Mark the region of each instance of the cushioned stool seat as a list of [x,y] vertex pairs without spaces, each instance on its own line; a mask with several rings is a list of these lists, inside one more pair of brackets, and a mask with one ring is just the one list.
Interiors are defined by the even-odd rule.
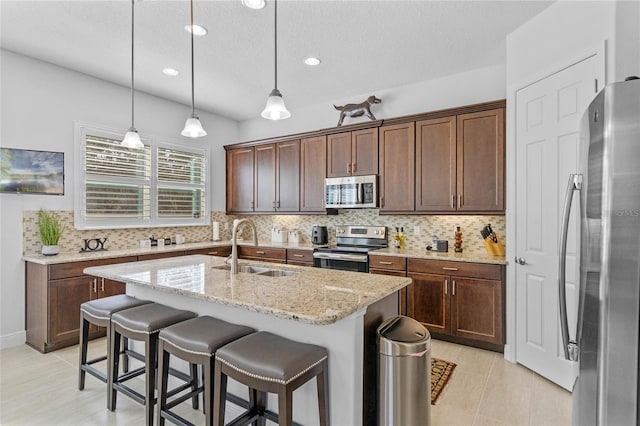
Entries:
[[[181,310],[157,303],[153,303],[125,310],[112,315],[111,339],[113,343],[111,351],[111,365],[109,369],[108,386],[109,395],[108,408],[113,411],[116,407],[117,392],[123,393],[146,407],[146,424],[149,426],[153,425],[154,398],[158,337],[160,330],[166,327],[196,317],[195,313],[189,311]],[[130,339],[143,341],[145,345],[145,363],[144,367],[119,376],[119,357],[112,355],[119,352],[120,337],[122,336]],[[145,394],[143,395],[126,386],[123,382],[145,373]],[[175,390],[176,393],[187,388],[197,379],[194,373],[196,367],[192,366],[191,376],[186,375],[175,372],[175,375],[185,380],[187,384]]]
[[[292,392],[315,376],[317,380],[320,425],[326,425],[328,421],[328,378],[327,363],[328,355],[326,349],[319,346],[293,341],[268,332],[261,331],[236,340],[221,348],[216,353],[214,392],[214,411],[216,415],[214,424],[223,426],[227,376],[248,386],[256,392],[249,410],[238,424],[247,424],[266,417],[283,425],[292,425]],[[268,416],[265,409],[267,392],[278,393],[278,415],[276,420]]]
[[[123,294],[106,297],[93,300],[81,304],[80,309],[79,366],[79,379],[78,386],[79,390],[83,390],[85,385],[85,379],[86,373],[89,373],[103,382],[107,383],[108,370],[106,374],[96,369],[92,364],[108,359],[111,345],[110,336],[111,322],[111,318],[113,314],[127,309],[151,303],[150,301],[142,300]],[[107,343],[107,355],[89,360],[87,358],[89,327],[90,323],[100,327],[106,327]],[[128,351],[128,345],[125,341],[124,348],[124,370],[128,371],[128,355],[138,355]],[[108,368],[109,362],[106,363]]]
[[[226,344],[255,331],[249,327],[234,324],[208,316],[201,316],[165,328],[159,333],[158,360],[158,375],[160,381],[158,387],[158,423],[163,426],[165,419],[180,425],[191,425],[187,420],[170,411],[173,407],[202,392],[204,393],[204,401],[206,421],[206,425],[211,425],[213,420],[212,396],[212,385],[214,366],[214,355],[219,348]],[[189,393],[167,403],[167,387],[169,358],[170,354],[189,362],[203,365],[204,373],[204,385],[193,390]]]

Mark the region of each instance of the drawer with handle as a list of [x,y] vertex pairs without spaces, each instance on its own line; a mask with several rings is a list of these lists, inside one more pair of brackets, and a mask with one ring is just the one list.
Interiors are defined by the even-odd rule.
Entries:
[[286,249],[282,248],[265,247],[247,246],[238,246],[238,253],[241,258],[258,259],[263,259],[273,261],[273,260],[284,261],[286,260]]
[[501,266],[499,265],[468,262],[446,261],[440,261],[409,258],[407,264],[408,272],[431,274],[449,275],[469,277],[483,279],[488,279],[497,280],[501,279]]
[[369,255],[369,268],[380,269],[394,270],[401,271],[405,271],[406,267],[406,258],[402,257],[389,256],[373,255]]
[[294,262],[299,262],[304,263],[313,264],[313,250],[287,249],[287,263]]

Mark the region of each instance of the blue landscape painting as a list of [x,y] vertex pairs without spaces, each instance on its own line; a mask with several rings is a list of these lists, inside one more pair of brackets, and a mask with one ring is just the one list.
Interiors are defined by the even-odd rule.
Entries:
[[64,153],[58,152],[41,151],[7,148],[0,148],[0,192],[11,193],[24,193],[58,195],[64,195]]

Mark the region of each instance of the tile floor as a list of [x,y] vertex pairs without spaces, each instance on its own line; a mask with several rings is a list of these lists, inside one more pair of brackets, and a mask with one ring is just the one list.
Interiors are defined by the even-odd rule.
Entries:
[[[457,366],[446,388],[431,412],[432,426],[445,425],[543,425],[562,426],[571,424],[571,394],[523,367],[506,362],[501,354],[434,340],[432,356],[455,362]],[[56,425],[138,425],[144,424],[144,413],[141,406],[124,396],[119,397],[116,412],[106,410],[106,386],[87,374],[85,391],[77,391],[78,346],[74,346],[44,355],[24,345],[0,351],[0,424],[25,426]],[[188,404],[182,404],[180,414],[197,424],[204,424],[204,418],[199,411],[192,410]],[[90,343],[90,356],[105,352],[105,340],[101,339]],[[228,421],[240,412],[231,406],[228,410]]]

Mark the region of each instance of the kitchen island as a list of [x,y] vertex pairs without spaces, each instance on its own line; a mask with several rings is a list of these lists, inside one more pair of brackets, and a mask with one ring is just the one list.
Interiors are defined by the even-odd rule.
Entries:
[[[86,268],[84,273],[102,278],[126,282],[127,294],[203,314],[214,316],[232,322],[275,333],[291,339],[326,347],[329,353],[330,423],[337,425],[375,424],[376,356],[375,330],[383,320],[398,313],[398,291],[411,283],[411,279],[314,268],[251,262],[255,266],[290,271],[290,276],[270,276],[257,273],[240,273],[233,275],[225,269],[224,258],[199,255]],[[318,424],[316,384],[311,380],[295,392],[293,416],[296,422],[313,425]],[[247,396],[245,388],[230,381],[229,390],[239,396]],[[275,399],[270,397],[269,409],[275,410]]]

